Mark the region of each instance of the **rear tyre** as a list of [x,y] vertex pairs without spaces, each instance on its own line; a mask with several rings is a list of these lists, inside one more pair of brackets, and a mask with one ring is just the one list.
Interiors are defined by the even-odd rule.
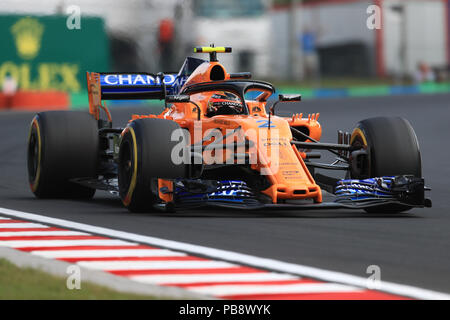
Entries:
[[[373,177],[407,175],[413,175],[420,178],[422,175],[421,162],[421,158],[418,141],[415,133],[409,122],[405,119],[398,117],[379,117],[363,120],[358,123],[352,134],[350,144],[354,146],[365,146],[368,155],[362,155],[351,160],[356,162],[352,164],[351,177],[357,179],[363,179]],[[408,206],[391,204],[372,207],[364,210],[371,213],[396,213],[406,211],[410,209]]]
[[118,175],[119,193],[124,206],[132,212],[148,212],[153,211],[153,207],[159,200],[157,182],[158,178],[170,179],[185,178],[187,173],[187,164],[175,164],[171,158],[172,150],[179,142],[175,141],[171,141],[174,130],[180,129],[179,125],[173,121],[162,119],[139,119],[133,121],[126,129],[121,141],[119,153],[119,162]]
[[95,190],[69,181],[74,178],[95,178],[98,158],[99,143],[97,122],[89,113],[69,111],[50,111],[38,113],[32,121],[29,134],[27,155],[29,184],[33,193],[39,198],[78,198],[89,199],[94,196]]

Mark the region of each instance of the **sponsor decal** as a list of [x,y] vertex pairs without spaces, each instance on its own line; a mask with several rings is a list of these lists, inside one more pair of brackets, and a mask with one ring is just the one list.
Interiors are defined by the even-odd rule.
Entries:
[[269,146],[276,145],[281,146],[285,147],[283,146],[287,146],[289,145],[285,142],[266,142],[265,141],[264,146]]
[[269,120],[258,120],[255,122],[260,123],[262,123],[257,127],[262,128],[273,128],[277,127],[273,124],[273,122],[270,123],[270,127],[269,124]]
[[214,123],[226,125],[230,125],[231,123],[230,121],[221,119],[216,119],[215,118]]
[[299,171],[297,170],[292,170],[288,171],[282,171],[282,174],[285,175],[295,175],[299,174]]
[[[101,86],[116,85],[160,85],[160,81],[159,78],[152,75],[142,74],[108,74],[104,75],[100,75]],[[174,84],[176,79],[176,75],[172,74],[164,76],[164,82],[166,85],[170,85]]]
[[[107,88],[110,86],[156,86],[155,90],[159,90],[161,84],[159,78],[153,75],[147,74],[104,74],[100,76],[100,82],[102,87]],[[175,74],[168,74],[164,76],[164,83],[167,87],[167,94],[178,94],[181,90],[182,86],[186,83],[187,77],[179,77]]]

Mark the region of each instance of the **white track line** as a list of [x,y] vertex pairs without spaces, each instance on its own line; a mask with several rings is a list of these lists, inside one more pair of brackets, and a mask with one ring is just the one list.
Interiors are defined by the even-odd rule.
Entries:
[[0,220],[10,220],[10,218],[2,217],[0,217]]
[[218,296],[234,295],[267,294],[280,294],[303,293],[323,293],[346,292],[360,292],[365,290],[363,289],[355,287],[333,283],[306,283],[304,284],[267,285],[223,285],[201,286],[183,287],[186,289],[197,293]]
[[147,283],[160,284],[171,284],[208,283],[239,281],[254,282],[264,281],[297,280],[301,280],[301,278],[293,275],[269,272],[265,273],[259,272],[261,273],[250,273],[210,274],[185,274],[163,275],[144,275],[130,276],[130,278],[136,281]]
[[126,245],[133,246],[138,244],[120,240],[98,239],[89,240],[91,239],[87,239],[85,240],[16,240],[0,241],[0,247],[10,247],[14,248],[29,247],[50,247],[57,246],[55,247],[76,246],[97,246]]
[[64,230],[65,231],[26,231],[4,232],[0,232],[0,241],[2,241],[2,237],[19,236],[73,236],[84,235],[88,235],[90,234],[84,232]]
[[179,269],[201,269],[224,268],[239,267],[238,265],[227,263],[229,262],[215,261],[81,261],[76,264],[84,267],[96,269],[112,271],[125,270],[147,270],[168,269],[172,270]]
[[[306,277],[311,277],[325,281],[342,283],[363,288],[367,287],[367,278],[352,275],[298,264],[284,262],[272,259],[258,257],[240,253],[191,244],[147,236],[101,227],[60,219],[14,210],[4,208],[0,208],[0,213],[24,219],[36,221],[80,230],[112,237],[125,239],[138,242],[192,253],[254,266],[276,271],[300,275]],[[444,300],[450,300],[450,294],[384,281],[379,282],[379,290],[403,296],[419,299]]]
[[186,256],[186,253],[177,252],[165,249],[137,249],[133,250],[131,246],[130,249],[99,250],[52,250],[48,251],[44,250],[40,251],[38,250],[30,252],[43,257],[50,258],[97,258],[120,257],[161,257],[182,256]]
[[32,223],[1,223],[0,225],[0,229],[19,228],[49,228],[48,226],[40,224]]

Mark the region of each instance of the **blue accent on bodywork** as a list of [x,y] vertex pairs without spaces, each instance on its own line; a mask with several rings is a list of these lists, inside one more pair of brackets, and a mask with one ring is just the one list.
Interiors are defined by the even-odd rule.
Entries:
[[247,200],[254,199],[255,197],[244,181],[234,180],[223,180],[221,181],[216,181],[216,186],[214,189],[203,192],[197,192],[191,191],[184,185],[182,180],[176,183],[174,192],[177,203],[204,204],[214,202],[244,203]]
[[[258,120],[255,122],[259,123],[263,123],[257,127],[261,128],[269,128],[269,121],[267,120]],[[270,128],[274,128],[276,127],[273,123],[273,121],[270,125]]]
[[340,180],[337,184],[335,193],[336,197],[336,202],[355,201],[361,201],[379,199],[394,199],[395,196],[391,189],[392,179],[395,177],[387,176],[386,177],[372,178],[359,180],[357,179],[346,179]]

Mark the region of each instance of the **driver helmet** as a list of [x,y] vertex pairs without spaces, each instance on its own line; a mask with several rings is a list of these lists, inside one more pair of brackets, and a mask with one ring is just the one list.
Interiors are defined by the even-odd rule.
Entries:
[[237,95],[229,92],[215,92],[210,98],[208,102],[207,112],[207,116],[211,117],[212,116],[222,114],[242,114],[244,110],[243,106],[241,101]]

